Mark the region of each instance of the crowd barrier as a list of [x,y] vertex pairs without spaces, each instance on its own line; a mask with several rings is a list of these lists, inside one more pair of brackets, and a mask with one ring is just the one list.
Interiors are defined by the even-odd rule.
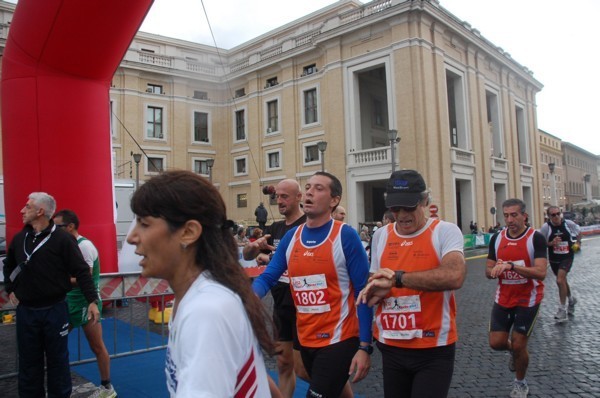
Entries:
[[[105,329],[105,344],[109,340],[111,344],[106,344],[111,359],[165,348],[168,341],[168,329],[167,325],[170,315],[170,304],[173,298],[173,293],[166,281],[160,279],[146,278],[137,273],[126,274],[101,274],[99,285],[101,297],[103,301],[103,317],[107,316],[127,325],[127,329],[124,334],[122,327],[117,334],[117,321],[106,320],[109,327]],[[0,379],[16,376],[18,367],[16,338],[15,309],[9,302],[3,283],[0,283],[0,307],[6,321],[0,325],[0,333],[3,343],[3,360],[0,364]],[[77,335],[76,349],[70,352],[71,365],[77,365],[85,363],[94,362],[95,358],[83,358],[80,353],[87,349],[87,342],[80,331]],[[106,336],[107,329],[110,331],[111,336]]]

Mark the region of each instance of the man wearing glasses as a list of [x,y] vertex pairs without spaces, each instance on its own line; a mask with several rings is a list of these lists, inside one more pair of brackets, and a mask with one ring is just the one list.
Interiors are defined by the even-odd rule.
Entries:
[[[86,264],[75,240],[65,231],[54,224],[52,217],[57,205],[53,197],[43,192],[34,192],[29,195],[27,202],[21,211],[24,225],[23,230],[14,236],[8,250],[4,268],[5,285],[11,304],[17,305],[17,342],[19,357],[18,389],[20,397],[46,397],[45,387],[47,383],[48,397],[70,398],[72,388],[68,349],[68,310],[65,296],[71,289],[70,277],[74,275],[84,295],[87,306],[87,317],[90,324],[96,323],[99,318],[98,302],[99,298]],[[46,383],[44,381],[44,356],[46,360]]]
[[371,244],[371,277],[368,286],[359,294],[359,303],[377,304],[374,334],[383,359],[384,393],[385,397],[445,397],[448,393],[453,373],[457,336],[456,321],[456,305],[453,291],[461,287],[466,276],[466,268],[463,250],[463,236],[457,225],[434,218],[428,218],[430,198],[424,179],[416,170],[401,170],[393,173],[387,183],[385,203],[396,220],[380,228],[374,234]]
[[574,254],[581,242],[580,228],[577,224],[570,220],[563,219],[559,206],[551,206],[547,209],[547,213],[549,220],[539,230],[547,240],[548,252],[548,256],[552,270],[556,277],[556,281],[559,292],[559,305],[557,313],[554,318],[559,323],[568,321],[568,314],[573,314],[575,309],[576,299],[571,293],[570,287],[567,281],[567,275],[570,271],[574,260]]

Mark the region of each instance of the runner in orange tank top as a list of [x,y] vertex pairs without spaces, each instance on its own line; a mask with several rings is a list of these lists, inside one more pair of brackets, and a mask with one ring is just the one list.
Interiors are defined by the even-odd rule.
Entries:
[[297,312],[297,327],[302,359],[311,379],[306,397],[340,397],[350,373],[354,373],[353,382],[357,382],[366,376],[370,368],[372,312],[366,305],[356,306],[356,297],[367,281],[369,268],[367,255],[356,232],[352,227],[331,219],[331,213],[340,202],[342,190],[341,182],[330,173],[318,172],[308,179],[305,189],[304,211],[307,218],[306,223],[292,229],[284,236],[265,271],[253,281],[253,288],[259,297],[263,297],[287,269],[289,275],[291,292]]
[[413,170],[402,170],[392,174],[387,184],[386,206],[391,210],[395,218],[395,222],[377,230],[373,237],[371,247],[371,270],[373,274],[368,285],[359,295],[359,301],[372,305],[377,303],[375,333],[378,347],[382,353],[385,397],[447,397],[452,377],[457,337],[456,326],[456,306],[453,291],[461,287],[467,272],[463,252],[463,235],[456,225],[436,219],[428,219],[429,193],[421,175]]
[[544,290],[543,280],[546,274],[547,265],[546,252],[546,241],[544,236],[526,225],[527,216],[525,203],[519,199],[507,199],[502,206],[506,228],[493,236],[490,241],[488,257],[486,265],[486,276],[491,279],[498,279],[498,286],[492,311],[489,332],[489,342],[492,349],[501,351],[508,350],[510,354],[509,369],[517,373],[510,396],[516,398],[527,397],[529,388],[525,379],[529,358],[527,343],[537,317]]

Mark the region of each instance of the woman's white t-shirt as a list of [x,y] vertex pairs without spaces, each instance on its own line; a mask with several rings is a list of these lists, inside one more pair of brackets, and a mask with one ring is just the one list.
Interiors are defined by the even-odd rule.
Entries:
[[262,354],[248,317],[239,296],[227,288],[210,278],[210,274],[205,271],[194,282],[178,304],[176,313],[169,323],[169,338],[166,359],[167,386],[172,398],[205,397],[217,398],[232,397],[253,397],[257,398],[270,397],[267,375]]

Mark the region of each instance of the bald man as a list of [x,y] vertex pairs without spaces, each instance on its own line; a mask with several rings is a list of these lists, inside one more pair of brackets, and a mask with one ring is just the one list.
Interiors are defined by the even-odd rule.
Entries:
[[335,210],[333,211],[332,216],[333,219],[336,220],[343,222],[345,222],[346,214],[346,210],[345,208],[341,206],[337,206]]
[[[307,378],[300,356],[296,332],[296,312],[289,286],[289,277],[286,272],[271,290],[274,302],[273,317],[278,330],[277,354],[277,364],[279,380],[279,387],[284,397],[292,397],[295,389],[297,373],[300,377]],[[256,259],[259,264],[266,265],[285,233],[294,227],[304,223],[307,219],[300,206],[302,199],[301,187],[297,181],[292,179],[284,179],[276,185],[275,192],[279,213],[284,216],[284,220],[278,221],[266,227],[264,236],[249,244],[243,249],[243,255],[246,260]]]

